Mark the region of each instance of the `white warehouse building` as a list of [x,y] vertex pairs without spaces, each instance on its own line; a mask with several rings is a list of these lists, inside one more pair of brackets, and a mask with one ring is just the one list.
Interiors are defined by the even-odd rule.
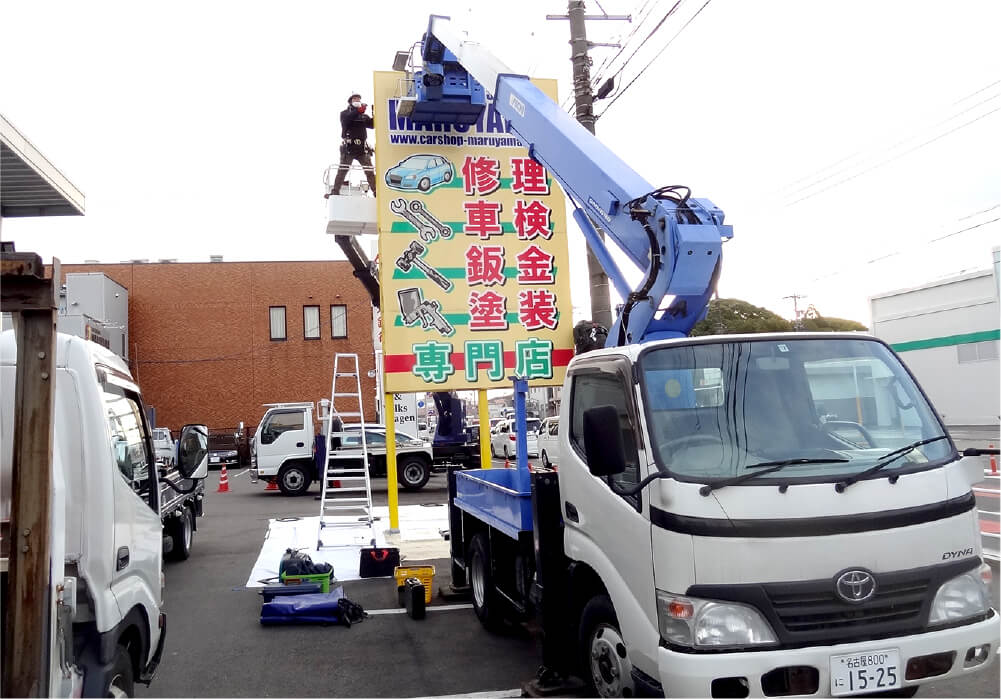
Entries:
[[1001,373],[999,369],[999,340],[1001,336],[1001,306],[999,302],[999,249],[995,248],[993,268],[958,275],[911,288],[884,293],[871,297],[872,333],[890,344],[911,370],[950,429],[970,429],[996,437],[1001,419]]

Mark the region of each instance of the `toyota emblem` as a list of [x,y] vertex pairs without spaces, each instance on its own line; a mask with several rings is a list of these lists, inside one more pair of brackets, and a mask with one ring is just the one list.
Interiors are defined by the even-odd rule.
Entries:
[[842,573],[836,578],[835,585],[836,592],[841,599],[850,603],[862,603],[872,598],[876,590],[876,582],[872,573],[862,569],[851,569]]

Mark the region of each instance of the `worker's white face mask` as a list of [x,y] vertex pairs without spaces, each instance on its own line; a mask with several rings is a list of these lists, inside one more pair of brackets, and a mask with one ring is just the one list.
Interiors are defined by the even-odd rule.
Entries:
[[359,101],[352,101],[351,104],[353,107],[357,108],[361,106],[361,102]]

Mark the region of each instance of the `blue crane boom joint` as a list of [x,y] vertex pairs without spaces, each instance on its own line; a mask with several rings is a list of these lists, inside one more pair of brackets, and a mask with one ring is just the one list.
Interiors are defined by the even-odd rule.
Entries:
[[[432,15],[420,47],[424,67],[415,73],[415,102],[410,119],[419,123],[474,124],[486,104],[484,84],[493,90],[493,108],[509,122],[509,129],[529,150],[529,155],[553,175],[575,207],[574,216],[594,254],[625,303],[607,336],[606,347],[686,336],[706,312],[721,271],[722,241],[733,237],[732,227],[724,224],[724,213],[708,199],[691,197],[687,186],[653,187],[525,77],[513,73],[491,53],[455,30],[447,17]],[[633,289],[613,260],[610,249],[598,233],[598,225],[645,277],[639,287]],[[672,298],[667,307],[661,307],[667,296]]]

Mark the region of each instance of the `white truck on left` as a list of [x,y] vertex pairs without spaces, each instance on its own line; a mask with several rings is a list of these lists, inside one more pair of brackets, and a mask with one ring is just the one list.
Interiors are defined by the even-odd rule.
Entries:
[[[195,493],[203,491],[208,459],[208,432],[203,425],[186,425],[179,434],[175,468],[157,467],[152,437],[139,389],[123,360],[105,348],[71,335],[57,334],[53,418],[51,528],[51,620],[48,648],[48,693],[52,696],[132,696],[136,681],[149,685],[162,656],[167,621],[163,609],[163,550],[187,551],[201,501]],[[12,467],[16,353],[14,331],[0,333],[0,518],[6,525],[11,517]],[[2,576],[8,575],[8,559],[0,557]],[[6,546],[15,538],[8,530]]]

